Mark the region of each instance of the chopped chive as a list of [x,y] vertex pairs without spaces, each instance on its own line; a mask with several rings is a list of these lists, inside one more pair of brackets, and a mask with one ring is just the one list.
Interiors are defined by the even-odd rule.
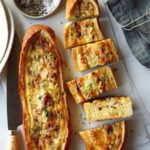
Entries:
[[41,94],[39,97],[38,95],[38,99],[41,100],[42,98]]
[[46,117],[49,117],[50,115],[50,110],[49,112],[46,108],[45,113]]

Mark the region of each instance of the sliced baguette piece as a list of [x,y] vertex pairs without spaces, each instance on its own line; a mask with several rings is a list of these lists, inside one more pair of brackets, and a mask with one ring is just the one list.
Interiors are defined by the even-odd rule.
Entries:
[[56,38],[55,34],[53,30],[47,26],[39,25],[34,25],[27,30],[24,37],[22,45],[22,49],[20,54],[19,71],[19,92],[21,99],[23,110],[23,126],[26,146],[27,150],[40,150],[38,149],[47,150],[51,149],[56,150],[64,150],[68,148],[68,143],[70,130],[69,115],[66,96],[63,85],[62,71],[61,66],[61,60],[58,52],[56,49]]
[[74,22],[70,22],[65,25],[64,30],[64,48],[70,48],[85,44],[92,42],[99,41],[99,40],[103,40],[104,38],[100,29],[99,26],[97,18],[91,18],[93,19],[88,19],[80,21]]
[[126,126],[124,121],[123,121],[121,122],[120,122],[109,124],[92,129],[87,130],[85,131],[79,132],[79,133],[83,140],[85,144],[86,148],[86,150],[121,150],[125,149],[126,145]]
[[83,102],[97,97],[101,94],[105,92],[110,91],[116,88],[117,88],[117,84],[114,77],[113,73],[110,67],[107,66],[99,69],[86,75],[79,78],[66,83],[74,99],[77,104]]
[[100,41],[97,42],[84,45],[73,48],[72,49],[72,56],[74,65],[74,69],[77,71],[82,71],[86,70],[90,68],[94,68],[95,67],[104,65],[117,62],[119,61],[119,57],[117,53],[117,50],[114,45],[112,40],[111,39],[108,39]]
[[96,17],[100,15],[97,1],[95,0],[67,0],[66,5],[66,17],[68,21],[83,19],[94,17]]
[[83,104],[83,107],[86,114],[87,120],[96,122],[97,121],[109,120],[116,119],[125,118],[129,117],[133,115],[132,102],[131,98],[130,97],[126,97],[120,96],[122,97],[111,97],[103,99],[95,100],[92,102],[88,102]]

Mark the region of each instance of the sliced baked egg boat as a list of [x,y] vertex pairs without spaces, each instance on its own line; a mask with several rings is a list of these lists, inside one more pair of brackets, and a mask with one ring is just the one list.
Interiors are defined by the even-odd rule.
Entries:
[[83,19],[87,18],[96,17],[100,15],[99,11],[98,4],[97,0],[67,0],[66,3],[66,17],[68,21],[75,20]]
[[122,150],[126,149],[126,126],[125,121],[121,121],[123,122],[118,122],[97,127],[96,128],[83,131],[79,132],[79,133],[83,140],[85,144],[86,148],[86,150]]
[[19,91],[22,103],[23,111],[23,126],[26,146],[27,150],[64,150],[68,148],[69,128],[69,116],[67,103],[66,96],[63,85],[63,81],[61,65],[61,60],[58,52],[56,49],[56,37],[54,31],[50,28],[46,26],[40,25],[35,25],[30,27],[25,34],[23,41],[22,48],[20,55],[19,72]]

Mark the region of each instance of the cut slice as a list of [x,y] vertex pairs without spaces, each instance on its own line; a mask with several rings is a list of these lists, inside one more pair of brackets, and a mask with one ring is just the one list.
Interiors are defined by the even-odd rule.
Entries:
[[108,98],[99,100],[96,100],[92,102],[84,103],[83,106],[84,110],[86,114],[86,116],[89,121],[98,121],[114,119],[125,118],[129,117],[133,115],[132,102],[131,98],[129,97],[112,97]]
[[91,17],[96,17],[100,15],[99,12],[98,4],[97,4],[96,0],[67,0],[66,5],[66,17],[68,21],[74,20],[83,19]]
[[110,67],[104,67],[97,70],[86,75],[75,80],[73,80],[69,82],[67,82],[67,85],[73,97],[76,102],[76,103],[80,103],[84,101],[92,99],[98,96],[103,93],[114,89],[118,87],[117,86],[115,79],[113,75],[113,73]]
[[114,63],[119,61],[119,57],[117,53],[117,51],[114,45],[112,40],[111,39],[108,39],[100,41],[97,42],[84,45],[73,48],[72,49],[72,56],[74,64],[74,67],[76,71],[80,71],[87,70],[87,69],[95,67],[100,66],[107,64]]
[[83,140],[85,144],[87,150],[121,150],[125,148],[126,142],[125,144],[126,132],[126,128],[124,120],[123,122],[119,122],[102,126],[92,129],[80,132],[79,133]]
[[97,42],[95,41],[103,40],[104,38],[100,29],[99,26],[97,18],[92,18],[94,19],[88,19],[81,21],[74,22],[70,22],[65,25],[64,32],[64,47],[67,48],[75,47],[81,45],[92,42]]

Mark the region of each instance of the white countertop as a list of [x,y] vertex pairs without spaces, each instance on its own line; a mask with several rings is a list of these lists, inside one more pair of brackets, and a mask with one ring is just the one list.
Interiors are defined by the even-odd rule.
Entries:
[[[148,69],[141,65],[136,59],[131,52],[125,40],[124,36],[120,27],[110,15],[111,20],[114,30],[115,34],[117,38],[117,42],[119,43],[118,47],[122,50],[122,54],[126,67],[131,78],[142,101],[143,101],[146,107],[150,114],[150,111],[150,85],[150,69]],[[5,90],[6,86],[4,81],[6,80],[5,69],[2,75],[4,85],[0,80],[0,96],[1,94],[0,102],[1,100],[0,107],[0,134],[1,132],[0,141],[1,149],[5,150],[6,148],[7,128],[7,122],[6,103],[6,95]],[[16,30],[18,36],[21,41],[26,28],[31,25],[35,23],[37,23],[37,21],[30,21],[32,20],[26,18],[19,13],[16,9],[14,5],[12,0],[6,0],[12,11],[14,18]],[[49,22],[50,26],[55,29],[55,25],[50,22],[50,17],[49,17],[44,20],[39,20],[39,24],[40,23],[46,24],[44,23]],[[150,143],[148,143],[136,148],[139,150],[146,150],[150,149]],[[65,9],[60,7],[59,6],[58,11],[61,9]],[[64,22],[64,20],[60,20],[59,22]],[[62,1],[65,2],[65,0]],[[55,15],[55,14],[56,13],[52,14]]]

